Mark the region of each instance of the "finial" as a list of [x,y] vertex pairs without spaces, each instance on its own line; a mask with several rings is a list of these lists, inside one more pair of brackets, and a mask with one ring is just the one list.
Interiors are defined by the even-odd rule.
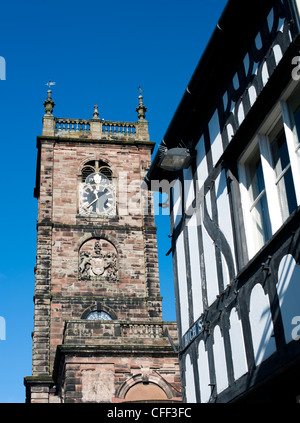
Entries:
[[54,101],[53,101],[51,96],[52,92],[50,88],[51,85],[55,85],[55,82],[51,82],[49,79],[49,82],[44,85],[47,85],[49,88],[47,92],[47,98],[45,102],[43,104],[45,108],[45,112],[47,115],[51,115],[53,111],[53,109],[55,105]]
[[99,119],[98,105],[95,105],[94,108],[93,118],[95,119]]
[[139,86],[138,89],[140,91],[139,100],[139,105],[136,109],[136,110],[138,113],[138,119],[143,120],[145,119],[145,114],[147,110],[143,103],[143,98],[142,94],[143,90],[142,91],[141,86]]

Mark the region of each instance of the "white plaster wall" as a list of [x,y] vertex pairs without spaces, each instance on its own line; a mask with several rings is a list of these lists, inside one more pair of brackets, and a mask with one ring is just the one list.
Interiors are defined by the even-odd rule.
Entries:
[[248,368],[246,359],[246,355],[244,339],[241,321],[239,318],[237,309],[233,308],[230,315],[230,341],[231,345],[233,366],[234,372],[234,376],[235,380],[239,379],[242,376],[248,372]]
[[200,399],[201,403],[207,403],[209,400],[211,396],[211,387],[209,386],[210,382],[209,367],[208,361],[208,357],[207,353],[205,349],[204,341],[200,341],[198,348],[198,360],[199,380],[200,394],[201,398]]
[[266,85],[269,79],[269,74],[267,64],[267,62],[265,61],[262,68],[262,82],[264,86]]
[[177,180],[174,185],[172,189],[173,203],[173,212],[174,226],[176,227],[179,223],[182,217],[182,190],[181,181]]
[[231,215],[230,205],[227,186],[225,170],[223,170],[217,178],[216,181],[216,196],[217,208],[218,212],[219,226],[227,241],[230,247],[234,261],[235,261],[235,255],[233,233]]
[[177,237],[176,246],[176,252],[177,272],[178,284],[180,307],[181,324],[182,330],[183,335],[189,328],[189,315],[188,298],[187,285],[185,252],[184,245],[183,232]]
[[257,95],[256,88],[254,86],[250,86],[248,91],[249,99],[251,107],[253,106],[256,101],[257,97]]
[[184,179],[184,188],[185,206],[185,210],[186,212],[191,205],[195,197],[192,168],[190,166],[188,169],[184,169],[183,171]]
[[300,266],[296,262],[292,255],[288,254],[282,258],[279,266],[278,275],[278,280],[277,289],[283,324],[284,327],[285,339],[287,343],[293,340],[293,332],[295,325],[294,321],[295,317],[300,316],[300,306],[299,302],[300,296]]
[[276,351],[275,339],[272,336],[274,332],[273,324],[271,316],[270,306],[268,296],[264,292],[262,287],[260,284],[256,284],[252,291],[250,299],[250,311],[249,315],[255,360],[256,365],[258,365]]
[[203,224],[202,229],[202,234],[204,254],[205,269],[206,283],[207,294],[208,300],[208,305],[211,305],[216,299],[216,297],[219,293],[218,280],[217,273],[215,252],[215,248],[214,244],[212,240],[209,236]]
[[186,380],[186,398],[188,403],[196,403],[195,383],[194,376],[194,372],[189,353],[186,357],[186,364],[185,362],[186,368],[185,376]]
[[209,130],[210,138],[211,149],[213,162],[213,165],[215,165],[221,156],[223,152],[222,137],[221,138],[219,119],[218,115],[218,111],[216,110],[210,121],[208,126]]
[[199,248],[198,231],[196,213],[189,221],[187,226],[188,228],[189,250],[190,254],[191,271],[192,289],[193,308],[194,314],[194,322],[200,317],[203,312],[202,284],[200,267]]
[[281,60],[283,56],[282,51],[280,45],[275,45],[273,48],[274,55],[276,64],[277,66]]
[[215,368],[216,378],[217,389],[217,393],[220,393],[228,387],[228,380],[226,360],[225,353],[224,342],[221,333],[220,327],[216,326],[214,330],[214,344],[213,348]]
[[198,190],[199,188],[200,190],[208,175],[207,163],[206,156],[204,141],[204,137],[202,136],[199,141],[196,147],[197,154],[196,161],[197,166],[197,170]]

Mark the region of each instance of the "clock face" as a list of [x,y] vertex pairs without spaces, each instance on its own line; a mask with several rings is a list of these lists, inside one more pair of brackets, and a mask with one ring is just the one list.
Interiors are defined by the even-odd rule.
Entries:
[[99,173],[95,173],[88,176],[85,182],[81,184],[80,191],[80,214],[115,215],[115,190],[114,186],[110,181],[110,180],[103,175]]

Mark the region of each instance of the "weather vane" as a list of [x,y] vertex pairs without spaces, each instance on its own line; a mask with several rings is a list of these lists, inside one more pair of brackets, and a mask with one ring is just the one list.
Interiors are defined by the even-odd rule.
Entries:
[[144,92],[139,84],[138,91],[139,89],[140,93]]
[[49,80],[49,82],[44,85],[47,85],[49,88],[49,90],[51,86],[56,84],[54,83],[56,82],[51,82],[51,80]]

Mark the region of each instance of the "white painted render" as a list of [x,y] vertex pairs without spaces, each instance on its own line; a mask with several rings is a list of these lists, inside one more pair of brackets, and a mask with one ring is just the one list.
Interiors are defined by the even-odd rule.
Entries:
[[186,379],[186,399],[188,403],[196,403],[195,387],[194,376],[193,366],[192,365],[190,356],[189,353],[186,357],[186,363],[185,361],[186,369],[185,377]]
[[199,376],[199,385],[200,389],[201,403],[207,403],[209,400],[211,396],[210,377],[208,359],[207,351],[205,349],[205,345],[203,341],[200,341],[198,348],[198,359],[197,364],[198,362]]
[[218,111],[216,110],[209,123],[208,126],[210,137],[211,148],[213,163],[213,165],[215,165],[221,156],[223,152],[222,137],[221,138],[220,127],[219,122]]
[[233,125],[230,124],[226,125],[226,127],[228,140],[229,144],[232,139],[234,135],[234,131],[232,126]]
[[198,189],[201,189],[208,175],[207,162],[206,158],[206,154],[204,142],[204,136],[202,136],[199,141],[196,147],[197,155],[196,157],[197,173]]
[[195,193],[193,179],[193,175],[191,165],[188,169],[184,169],[183,171],[184,179],[184,187],[185,207],[186,212],[191,205],[195,197]]
[[176,246],[176,252],[177,272],[178,284],[180,307],[180,311],[182,334],[183,334],[188,330],[189,326],[189,308],[188,301],[187,282],[186,273],[187,275],[186,267],[185,250],[184,245],[183,232],[177,237]]
[[230,337],[234,375],[235,380],[237,380],[246,373],[247,373],[248,369],[246,358],[246,355],[244,339],[241,321],[240,321],[237,309],[233,308],[230,315]]
[[213,350],[214,354],[214,358],[216,377],[217,393],[220,393],[228,387],[228,380],[226,360],[225,354],[224,341],[221,332],[220,327],[216,326],[214,330],[214,345]]
[[177,180],[174,185],[172,189],[173,199],[173,222],[175,227],[178,225],[182,217],[182,190],[181,181]]
[[293,323],[294,318],[300,315],[300,308],[299,304],[300,292],[300,266],[296,264],[295,260],[290,253],[282,258],[279,266],[278,275],[278,280],[277,289],[285,335],[285,339],[287,343],[293,340],[293,330],[295,326]]
[[239,125],[241,125],[245,118],[245,115],[243,103],[241,102],[238,107],[238,112],[237,110],[238,118]]
[[215,183],[216,185],[216,198],[218,214],[218,223],[221,231],[224,235],[229,245],[232,252],[234,252],[234,244],[231,214],[228,189],[225,170],[223,170],[217,178]]
[[258,282],[252,290],[250,302],[250,311],[249,315],[252,337],[255,360],[256,365],[258,365],[273,353],[276,349],[275,340],[272,336],[274,332],[273,324],[271,314],[269,301],[263,290],[262,286]]
[[217,272],[215,251],[215,247],[213,241],[209,236],[203,224],[202,229],[204,256],[206,283],[208,301],[208,305],[211,305],[216,299],[216,297],[219,293],[218,281]]
[[190,256],[191,269],[192,291],[192,296],[194,316],[194,322],[200,317],[203,312],[203,308],[201,272],[200,264],[199,251],[199,244],[198,233],[197,220],[196,213],[189,221],[187,225],[188,229],[189,248]]
[[267,64],[267,62],[265,61],[262,68],[262,81],[264,86],[266,85],[269,79],[269,74]]
[[253,85],[249,87],[248,92],[250,103],[251,106],[253,106],[256,101],[257,97],[257,94],[256,89]]
[[273,48],[274,55],[277,66],[278,65],[283,56],[282,51],[280,45],[275,45]]

